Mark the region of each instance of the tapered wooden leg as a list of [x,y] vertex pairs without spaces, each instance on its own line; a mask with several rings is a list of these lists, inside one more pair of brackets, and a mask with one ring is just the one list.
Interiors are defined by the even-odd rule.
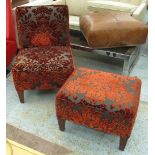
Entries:
[[18,91],[17,92],[21,103],[24,103],[24,91],[22,90]]
[[124,151],[125,147],[127,143],[127,141],[129,137],[120,137],[120,141],[119,148],[121,151]]
[[59,129],[62,131],[66,130],[65,129],[65,120],[58,118],[57,118],[59,126]]

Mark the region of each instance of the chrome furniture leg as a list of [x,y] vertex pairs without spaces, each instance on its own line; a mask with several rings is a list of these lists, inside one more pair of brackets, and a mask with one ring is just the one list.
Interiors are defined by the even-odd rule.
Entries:
[[130,68],[129,64],[129,60],[124,60],[123,69],[122,74],[125,75],[129,75],[129,66]]
[[139,57],[140,51],[140,47],[136,47],[136,49],[132,51],[128,50],[130,51],[126,53],[129,55],[129,58],[124,60],[123,69],[123,70],[122,74],[127,75],[129,75],[136,63]]

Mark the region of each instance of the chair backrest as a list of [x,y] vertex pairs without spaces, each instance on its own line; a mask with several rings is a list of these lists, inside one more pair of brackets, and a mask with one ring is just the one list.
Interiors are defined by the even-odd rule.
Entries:
[[[135,5],[139,5],[143,2],[147,2],[147,0],[110,0],[108,1],[113,1],[120,2],[127,3]],[[95,1],[96,0],[94,0],[94,1]],[[105,0],[103,0],[103,1],[104,1]]]
[[148,0],[116,0],[122,2],[136,5],[140,5],[142,2],[146,2]]
[[17,29],[19,45],[19,48],[25,48],[39,46],[68,46],[70,45],[69,32],[69,19],[68,8],[66,5],[52,6],[54,5],[50,5],[46,6],[34,6],[18,7],[16,10],[16,17]]

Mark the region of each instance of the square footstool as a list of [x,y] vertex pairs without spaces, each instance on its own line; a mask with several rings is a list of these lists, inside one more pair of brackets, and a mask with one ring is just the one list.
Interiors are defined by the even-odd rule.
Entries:
[[129,137],[130,137],[137,113],[139,103],[141,86],[141,80],[136,77],[130,77],[99,71],[83,68],[76,68],[71,75],[59,91],[56,96],[56,113],[60,130],[64,132],[65,126],[65,120],[71,121],[77,124],[86,126],[106,133],[120,136],[120,142],[119,149],[124,150],[126,144]]

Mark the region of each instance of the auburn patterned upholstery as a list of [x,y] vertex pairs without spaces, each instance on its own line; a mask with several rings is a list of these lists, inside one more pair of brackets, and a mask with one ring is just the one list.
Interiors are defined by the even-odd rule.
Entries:
[[13,80],[21,102],[24,102],[23,96],[24,90],[37,89],[52,89],[61,87],[66,80],[74,69],[73,60],[70,46],[69,31],[69,23],[68,10],[67,6],[46,6],[20,7],[16,9],[16,15],[17,25],[19,44],[20,49],[18,54],[16,57],[15,62],[12,69]]
[[69,32],[69,23],[68,10],[67,6],[60,5],[58,6],[54,6],[50,5],[52,6],[39,6],[41,7],[36,6],[18,7],[16,10],[16,18],[18,33],[19,44],[20,48],[39,46],[68,46],[70,45]]
[[78,68],[74,70],[74,71],[66,82],[62,87],[57,94],[56,99],[56,114],[60,123],[60,120],[67,120],[75,122],[75,123],[83,125],[108,133],[121,136],[122,137],[129,137],[131,133],[135,120],[139,103],[140,94],[141,86],[141,81],[136,77],[130,77],[103,72],[84,68]]

